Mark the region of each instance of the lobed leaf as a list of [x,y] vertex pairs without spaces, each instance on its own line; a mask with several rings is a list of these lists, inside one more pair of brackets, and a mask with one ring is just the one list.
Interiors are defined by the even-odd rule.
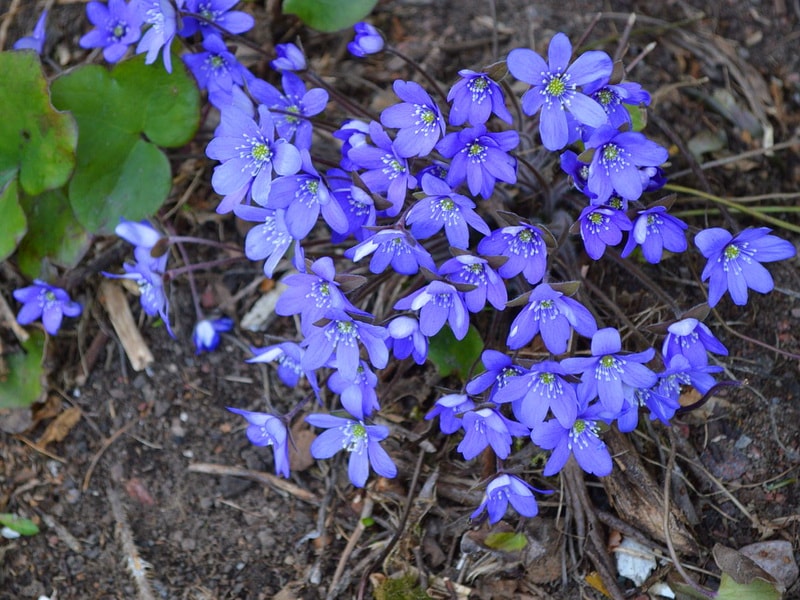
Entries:
[[338,0],[284,0],[282,12],[296,15],[307,25],[320,31],[331,32],[348,28],[360,21],[370,13],[376,4],[378,0],[349,0],[345,2]]

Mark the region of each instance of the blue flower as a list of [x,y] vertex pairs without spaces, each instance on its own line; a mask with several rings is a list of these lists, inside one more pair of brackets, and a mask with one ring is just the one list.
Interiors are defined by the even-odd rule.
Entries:
[[212,184],[215,191],[224,197],[217,209],[220,214],[230,212],[249,194],[258,205],[266,206],[271,186],[273,169],[280,175],[292,175],[300,169],[302,161],[299,151],[284,139],[274,140],[274,127],[271,115],[266,107],[260,106],[258,110],[259,118],[258,124],[248,115],[233,107],[228,107],[222,112],[221,124],[206,150],[208,156],[223,163],[215,167],[212,177]]
[[486,73],[465,69],[458,72],[461,78],[448,92],[447,100],[452,103],[448,120],[451,125],[458,126],[468,121],[473,126],[485,124],[493,113],[507,123],[512,123],[512,117],[505,104],[505,99],[501,87]]
[[72,301],[66,291],[60,288],[50,285],[36,278],[33,285],[18,289],[13,292],[14,298],[23,304],[17,316],[17,322],[22,325],[27,325],[40,318],[46,331],[51,335],[56,335],[61,325],[63,316],[76,317],[82,313],[82,306],[77,302]]
[[586,185],[589,172],[589,164],[581,161],[576,153],[570,150],[565,150],[560,157],[560,166],[563,172],[569,175],[575,188],[579,191],[585,194],[592,200],[593,194],[586,189]]
[[302,50],[292,43],[287,43],[283,44],[278,44],[274,47],[278,57],[269,64],[275,71],[301,71],[306,69],[306,60]]
[[436,280],[396,302],[394,306],[394,310],[419,310],[419,317],[420,331],[429,338],[439,332],[447,321],[456,339],[463,339],[467,334],[469,327],[469,317],[462,293],[450,284]]
[[665,362],[669,364],[671,358],[677,355],[683,355],[693,367],[702,367],[708,365],[708,351],[724,356],[728,356],[728,350],[713,334],[707,326],[696,318],[685,318],[669,325],[667,329],[668,333],[663,341],[662,352]]
[[508,259],[497,270],[498,274],[505,279],[510,279],[521,273],[527,282],[534,285],[541,281],[545,273],[547,262],[547,249],[541,230],[535,226],[520,222],[519,225],[505,227],[492,231],[490,236],[483,238],[477,246],[477,252],[484,256],[502,256]]
[[386,108],[381,114],[381,123],[386,127],[399,129],[394,142],[394,149],[400,157],[425,156],[429,154],[445,131],[445,121],[438,106],[424,89],[418,84],[412,81],[396,80],[393,85],[394,92],[403,102]]
[[339,371],[333,371],[327,382],[328,388],[334,393],[339,394],[342,407],[352,416],[360,420],[371,415],[376,410],[380,409],[379,403],[376,392],[378,381],[377,376],[369,369],[369,365],[362,359],[357,370],[357,375],[354,381],[350,381],[344,378]]
[[311,414],[304,419],[313,426],[327,429],[312,442],[310,450],[313,457],[319,459],[330,458],[341,450],[349,451],[348,475],[352,484],[357,487],[364,487],[371,466],[378,475],[391,479],[397,475],[397,468],[389,456],[379,443],[388,437],[389,429],[385,426],[367,425],[362,421],[322,414]]
[[466,255],[457,255],[443,263],[439,269],[439,273],[452,283],[472,285],[473,289],[464,292],[465,303],[469,311],[475,313],[479,312],[485,307],[487,300],[496,310],[504,310],[507,300],[507,292],[504,281],[490,265],[487,260],[482,258],[464,254]]
[[163,61],[167,72],[172,73],[171,56],[171,45],[178,29],[178,15],[177,10],[182,10],[184,0],[137,0],[139,13],[144,23],[150,25],[140,40],[136,50],[137,55],[146,52],[145,64],[152,64],[157,59],[159,52],[163,51]]
[[185,16],[183,20],[183,27],[180,32],[183,37],[188,37],[200,30],[204,38],[221,35],[219,29],[226,33],[233,34],[241,34],[251,29],[255,23],[254,17],[242,11],[236,11],[230,10],[239,0],[185,0],[185,12],[201,15],[206,21],[202,21],[190,16]]
[[276,363],[278,376],[282,383],[289,387],[296,387],[303,376],[307,378],[312,389],[319,399],[319,388],[315,370],[304,370],[302,366],[302,359],[305,352],[299,345],[293,342],[284,342],[260,349],[251,347],[254,356],[244,362],[251,363]]
[[492,387],[488,398],[489,402],[502,403],[508,401],[503,391],[508,384],[524,372],[521,366],[514,364],[511,358],[504,353],[495,350],[487,349],[482,352],[481,361],[487,370],[466,383],[465,390],[468,394],[475,396]]
[[88,19],[96,28],[80,38],[79,45],[83,48],[103,48],[103,57],[110,63],[115,63],[121,59],[126,52],[129,46],[140,39],[141,17],[136,7],[127,3],[123,0],[109,0],[108,4],[94,1],[88,3],[86,9]]
[[462,418],[462,426],[465,434],[457,449],[467,461],[476,457],[490,445],[498,458],[503,459],[508,457],[511,449],[512,437],[527,437],[530,432],[528,428],[521,424],[506,418],[496,410],[491,408],[482,408],[482,409],[465,412]]
[[601,258],[607,246],[615,246],[622,241],[622,231],[628,231],[632,228],[632,224],[624,211],[603,205],[589,205],[583,209],[578,219],[580,233],[587,255],[594,260]]
[[729,291],[734,304],[742,306],[747,303],[749,288],[760,293],[767,293],[773,289],[774,283],[770,273],[761,263],[782,260],[795,256],[796,252],[795,247],[789,242],[769,234],[771,229],[764,227],[746,229],[735,236],[720,228],[712,228],[701,231],[695,236],[695,244],[708,261],[701,275],[702,281],[709,281],[709,306],[713,307],[718,303],[725,291]]
[[[234,208],[235,215],[243,220],[259,223],[249,230],[245,239],[245,254],[249,260],[255,261],[266,259],[263,268],[265,275],[271,278],[278,263],[292,244],[292,237],[287,228],[283,210],[272,210],[255,206],[238,204]],[[303,265],[302,249],[296,241],[294,261],[296,265]]]
[[611,59],[606,53],[599,51],[585,52],[571,64],[572,46],[565,34],[559,32],[551,40],[548,50],[548,65],[541,56],[529,49],[515,49],[510,52],[507,59],[508,68],[514,77],[534,86],[522,96],[522,108],[526,114],[533,115],[541,109],[539,131],[544,146],[551,151],[559,150],[567,145],[570,136],[567,113],[571,114],[578,123],[592,127],[598,127],[606,123],[608,118],[602,106],[577,89],[579,87],[600,79],[608,80],[611,75],[613,64]]
[[471,194],[475,195],[479,194],[487,200],[492,194],[497,180],[512,184],[516,182],[516,159],[507,153],[519,144],[519,134],[513,130],[494,133],[487,131],[484,124],[447,134],[436,147],[443,156],[452,159],[446,178],[447,183],[454,187],[466,180]]
[[207,89],[209,94],[209,102],[218,108],[231,104],[234,85],[240,86],[244,84],[247,71],[237,60],[234,55],[230,52],[221,38],[217,36],[209,36],[203,41],[204,52],[183,55],[182,59],[194,76],[200,89]]
[[417,273],[421,267],[435,272],[436,268],[434,261],[426,249],[420,244],[407,231],[398,229],[381,229],[343,254],[356,263],[366,256],[372,254],[369,268],[371,272],[377,274],[383,272],[389,264],[395,272],[406,275],[412,275]]
[[366,228],[375,225],[377,216],[374,202],[369,193],[354,184],[344,171],[335,168],[329,170],[326,174],[328,185],[336,202],[340,205],[347,221],[347,228],[343,233],[331,232],[331,242],[337,244],[353,235],[359,242],[373,233]]
[[538,513],[538,506],[533,494],[533,490],[541,492],[514,475],[500,474],[493,479],[487,486],[482,502],[469,517],[474,519],[487,509],[490,524],[498,522],[505,515],[509,502],[519,514],[526,517],[535,517]]
[[508,381],[497,401],[512,402],[513,413],[521,423],[533,429],[543,422],[550,410],[562,426],[569,427],[574,423],[577,417],[578,402],[574,385],[566,380],[567,372],[557,361],[543,361],[532,366],[530,370]]
[[440,429],[443,433],[448,435],[457,432],[462,426],[462,414],[474,409],[475,405],[466,394],[449,394],[438,399],[431,410],[425,415],[425,420],[431,420],[439,416],[439,421]]
[[584,86],[583,91],[602,106],[608,116],[609,122],[612,127],[618,128],[624,125],[632,125],[631,115],[625,105],[632,106],[650,105],[651,95],[637,83],[631,82],[624,82],[616,84],[611,84],[598,80]]
[[671,357],[665,371],[658,374],[657,392],[677,402],[679,398],[682,386],[689,385],[693,387],[701,394],[706,394],[716,383],[716,379],[710,374],[721,372],[723,367],[706,365],[702,367],[691,365],[686,357],[682,355],[676,355]]
[[196,349],[195,354],[200,355],[203,351],[209,352],[213,351],[218,347],[220,340],[220,333],[230,331],[233,327],[234,323],[232,319],[224,317],[216,319],[203,319],[198,321],[195,326],[193,332],[193,341]]
[[361,58],[381,51],[384,46],[384,40],[379,30],[365,21],[354,24],[355,38],[347,46],[348,51],[355,56]]
[[668,214],[665,206],[655,206],[639,212],[625,246],[621,254],[622,257],[626,257],[632,252],[636,245],[641,245],[643,257],[651,264],[656,264],[660,261],[664,249],[674,253],[679,253],[687,250],[687,242],[684,232],[688,227],[686,223]]
[[[27,49],[34,50],[37,54],[42,55],[46,32],[46,22],[48,11],[43,10],[34,28],[32,35],[23,37],[17,40],[13,45],[13,50],[23,50]],[[100,4],[98,1],[89,4]],[[87,12],[89,10],[87,4]]]
[[411,355],[417,364],[421,365],[425,363],[428,352],[428,338],[420,331],[418,322],[414,317],[404,316],[398,316],[388,323],[387,328],[389,336],[386,341],[387,345],[397,359],[402,360]]
[[288,479],[290,473],[290,468],[288,448],[288,433],[285,425],[281,419],[269,414],[227,407],[227,410],[240,415],[246,419],[249,425],[246,431],[246,435],[252,444],[258,446],[273,446],[275,472]]
[[465,196],[453,192],[447,183],[431,175],[425,175],[422,180],[422,189],[428,195],[416,203],[406,215],[406,223],[411,225],[411,234],[418,239],[424,239],[432,236],[444,228],[446,237],[451,246],[465,250],[469,244],[469,226],[485,235],[490,233],[489,227],[474,210],[475,204]]
[[549,284],[539,284],[530,294],[527,305],[517,316],[512,323],[506,343],[510,349],[516,350],[528,344],[537,333],[541,333],[542,339],[548,350],[554,354],[565,353],[572,329],[586,337],[592,336],[597,330],[595,319],[587,309],[577,301],[553,289]]

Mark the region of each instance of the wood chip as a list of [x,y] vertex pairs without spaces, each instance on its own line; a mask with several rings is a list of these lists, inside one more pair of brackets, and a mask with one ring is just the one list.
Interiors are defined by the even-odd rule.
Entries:
[[78,407],[71,407],[60,414],[56,419],[51,422],[36,444],[43,448],[50,443],[63,441],[75,425],[80,421],[81,411]]
[[153,362],[154,358],[135,323],[129,306],[124,294],[119,285],[112,281],[104,280],[100,286],[100,301],[106,310],[116,333],[119,338],[132,366],[135,371],[142,371]]

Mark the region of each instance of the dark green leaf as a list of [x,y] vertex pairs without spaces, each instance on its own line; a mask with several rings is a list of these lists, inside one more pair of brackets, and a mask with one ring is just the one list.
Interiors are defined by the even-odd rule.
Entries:
[[19,203],[18,192],[18,186],[16,180],[11,180],[0,194],[0,261],[4,260],[14,252],[27,230],[27,224],[25,215]]
[[307,25],[321,31],[332,32],[350,27],[360,21],[370,13],[378,0],[349,0],[345,1],[339,0],[284,0],[282,12],[296,15]]
[[467,334],[461,341],[456,339],[449,327],[444,328],[430,340],[428,357],[443,377],[453,374],[459,375],[463,380],[469,375],[470,370],[479,358],[483,349],[483,340],[474,326],[470,326]]
[[4,358],[9,371],[4,380],[0,381],[0,408],[27,407],[39,400],[43,392],[43,370],[42,365],[44,346],[44,333],[38,330],[31,330],[29,339],[22,343],[23,351],[5,354]]

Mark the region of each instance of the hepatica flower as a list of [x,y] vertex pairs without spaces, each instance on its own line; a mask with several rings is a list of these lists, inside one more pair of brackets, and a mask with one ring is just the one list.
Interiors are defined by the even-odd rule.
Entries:
[[144,33],[136,49],[137,54],[146,53],[145,64],[152,64],[157,59],[159,52],[163,51],[163,61],[167,72],[172,73],[171,56],[171,45],[178,29],[178,14],[175,9],[181,10],[185,0],[137,0],[139,13],[143,20],[149,27]]
[[512,117],[505,104],[505,99],[501,88],[488,74],[465,69],[458,72],[461,78],[448,92],[447,100],[452,103],[448,120],[451,125],[458,126],[468,122],[474,126],[486,123],[490,117],[492,113],[507,123],[512,123]]
[[199,355],[203,352],[209,352],[213,351],[218,347],[220,340],[220,333],[230,331],[233,327],[234,323],[232,319],[225,317],[216,319],[203,319],[198,321],[193,330],[193,342],[196,349],[195,354]]
[[22,325],[27,325],[40,318],[46,331],[51,335],[55,335],[60,327],[64,316],[75,317],[81,315],[82,309],[80,304],[71,300],[66,291],[60,288],[50,285],[43,281],[36,279],[33,285],[15,290],[13,294],[14,298],[23,304],[17,316],[17,322]]
[[190,16],[185,16],[183,20],[183,27],[180,32],[183,37],[188,37],[199,31],[203,34],[204,38],[211,36],[219,36],[221,32],[214,25],[226,32],[232,34],[241,34],[251,29],[256,21],[252,16],[242,11],[231,10],[238,2],[238,0],[185,0],[185,12],[191,13],[202,16],[206,22]]
[[708,351],[721,355],[728,356],[728,349],[717,339],[706,325],[697,319],[693,318],[685,318],[669,325],[667,334],[662,345],[662,352],[665,362],[669,363],[672,357],[679,355],[684,356],[692,366],[701,367],[708,365]]
[[594,260],[601,258],[607,246],[615,246],[622,241],[622,231],[628,231],[632,228],[632,224],[624,211],[602,205],[591,205],[584,208],[579,216],[578,221],[580,233],[587,255]]
[[389,107],[381,113],[381,122],[384,127],[395,128],[399,130],[394,141],[394,148],[400,157],[425,156],[429,154],[445,131],[445,121],[438,106],[424,89],[417,82],[396,80],[393,85],[394,92],[403,102]]
[[457,449],[467,461],[476,457],[490,445],[498,458],[504,459],[508,457],[511,449],[512,437],[524,437],[529,435],[529,429],[521,424],[506,418],[495,409],[483,408],[475,411],[468,411],[463,415],[462,424],[465,434]]
[[397,475],[397,468],[389,456],[379,443],[388,437],[389,429],[385,426],[367,425],[362,421],[322,414],[311,414],[304,419],[313,426],[326,429],[313,442],[310,449],[312,456],[317,459],[327,459],[343,449],[350,454],[348,465],[348,475],[352,484],[357,487],[364,487],[369,474],[370,465],[378,475],[391,479]]
[[397,359],[402,360],[411,355],[417,364],[421,365],[425,363],[428,352],[428,338],[420,331],[417,319],[407,316],[398,316],[388,323],[387,328],[389,336],[386,341],[387,345]]
[[569,427],[577,418],[578,403],[574,385],[566,380],[567,373],[559,363],[554,361],[543,361],[533,365],[529,371],[511,379],[503,389],[500,395],[503,402],[512,402],[513,413],[521,423],[533,429],[543,422],[550,410],[563,427]]
[[276,473],[288,478],[290,474],[290,467],[288,449],[288,433],[286,427],[281,419],[269,414],[227,407],[228,410],[244,417],[248,423],[246,434],[251,443],[256,446],[273,446],[274,460]]
[[108,4],[93,1],[88,3],[86,9],[88,19],[96,28],[80,38],[79,45],[84,48],[103,48],[103,57],[110,63],[115,63],[121,59],[130,45],[139,40],[141,34],[140,29],[142,21],[137,6],[127,3],[123,0],[109,0]]
[[[255,261],[266,259],[263,268],[265,275],[271,278],[278,263],[292,244],[292,237],[286,225],[283,210],[272,210],[255,206],[238,204],[234,208],[235,215],[246,221],[250,221],[258,223],[248,231],[245,240],[245,254],[249,260]],[[302,265],[302,250],[296,241],[295,248],[295,263]]]
[[370,370],[369,365],[362,360],[359,365],[356,378],[353,382],[345,379],[338,370],[332,373],[327,382],[328,387],[334,394],[339,394],[342,407],[352,416],[360,420],[371,415],[376,410],[380,409],[379,403],[376,392],[378,381],[377,376]]
[[420,244],[406,231],[398,229],[381,229],[360,243],[345,252],[345,256],[356,262],[367,256],[372,255],[369,268],[371,272],[377,274],[382,272],[390,265],[395,272],[406,275],[412,275],[418,273],[420,266],[434,272],[436,268],[434,261],[426,249]]
[[425,420],[432,420],[438,416],[440,428],[443,433],[448,435],[454,433],[460,429],[462,425],[462,414],[474,409],[475,405],[466,394],[449,394],[438,399],[431,410],[425,415]]
[[378,29],[366,22],[359,22],[354,25],[355,37],[347,46],[349,52],[357,57],[362,58],[370,54],[374,54],[381,51],[384,46],[384,41],[383,37]]
[[652,264],[657,264],[660,260],[665,249],[674,253],[684,252],[688,246],[685,234],[688,225],[679,219],[668,214],[665,206],[655,206],[639,212],[621,255],[623,258],[628,256],[637,245],[641,245],[643,258]]
[[293,342],[284,342],[260,349],[250,348],[255,356],[245,361],[249,363],[277,363],[277,374],[282,383],[289,387],[296,387],[304,375],[307,379],[318,398],[319,390],[315,371],[302,368],[302,358],[305,351],[297,344]]
[[465,391],[469,394],[476,396],[491,387],[491,391],[488,397],[489,402],[502,403],[508,401],[502,391],[512,381],[523,373],[522,367],[515,365],[510,357],[504,353],[495,350],[487,349],[482,352],[481,360],[486,370],[469,381],[465,387]]
[[789,242],[769,234],[771,229],[763,227],[745,229],[735,236],[720,228],[712,228],[701,231],[695,237],[695,244],[708,261],[701,275],[703,281],[709,281],[709,306],[713,307],[718,303],[725,291],[729,291],[734,303],[741,306],[747,304],[748,288],[761,293],[767,293],[773,289],[774,283],[770,273],[761,263],[782,260],[795,256],[796,252],[795,247]]
[[488,483],[482,502],[469,517],[474,519],[487,509],[490,524],[498,522],[505,515],[509,502],[520,515],[527,517],[535,517],[538,513],[538,506],[532,491],[540,491],[513,475],[501,474]]
[[497,269],[498,274],[505,279],[509,279],[521,273],[528,283],[535,285],[544,277],[547,261],[547,248],[540,229],[532,225],[521,223],[516,226],[508,226],[492,231],[491,235],[482,239],[477,246],[477,251],[484,256],[502,256],[509,259]]
[[439,269],[439,273],[453,283],[471,285],[476,287],[464,292],[465,304],[470,312],[479,312],[485,307],[487,300],[496,310],[504,310],[507,300],[507,291],[503,280],[484,258],[468,255],[458,255],[446,261]]
[[637,83],[631,82],[624,82],[616,84],[610,84],[599,80],[585,85],[583,91],[598,103],[608,115],[609,122],[612,127],[618,128],[624,125],[632,124],[631,115],[625,106],[646,106],[650,104],[650,94]]
[[292,43],[276,44],[275,49],[277,56],[270,64],[273,69],[277,71],[300,71],[306,69],[306,60],[302,51],[299,47]]
[[233,85],[241,86],[245,83],[246,70],[228,49],[220,36],[209,36],[203,42],[204,52],[183,55],[183,60],[194,76],[200,89],[208,89],[210,103],[219,108],[232,102]]
[[32,35],[23,37],[16,41],[13,46],[13,50],[22,50],[27,49],[34,50],[37,54],[42,55],[46,32],[46,22],[48,11],[43,10],[34,28]]
[[447,321],[456,339],[463,339],[467,334],[469,327],[469,316],[462,293],[450,284],[437,280],[429,283],[422,288],[395,303],[394,310],[419,310],[419,317],[420,331],[426,336],[430,337],[439,332]]
[[602,106],[582,92],[578,88],[597,80],[610,78],[613,66],[612,59],[603,51],[586,51],[571,64],[572,46],[565,34],[559,32],[551,40],[548,50],[548,63],[531,49],[515,49],[510,52],[507,59],[508,68],[514,77],[534,86],[522,96],[523,111],[530,116],[541,110],[539,129],[543,145],[552,152],[566,146],[570,138],[567,111],[580,124],[592,127],[598,127],[606,123],[608,118]]

